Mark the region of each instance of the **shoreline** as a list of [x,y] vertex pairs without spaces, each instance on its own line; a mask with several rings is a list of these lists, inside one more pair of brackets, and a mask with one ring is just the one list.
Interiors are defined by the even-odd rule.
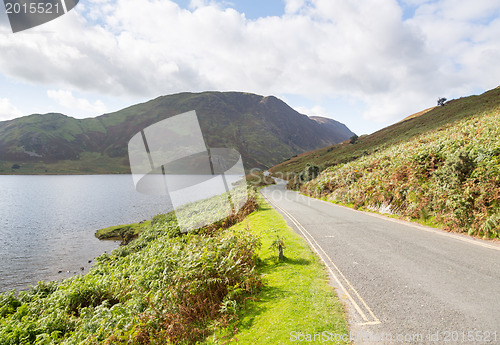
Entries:
[[[35,280],[22,282],[27,275],[22,274],[23,279],[19,279],[15,281],[8,281],[9,284],[2,287],[0,285],[0,295],[15,291],[16,295],[24,291],[28,291],[37,286],[40,282],[45,283],[51,283],[53,282],[60,283],[66,280],[80,275],[84,275],[88,273],[90,269],[96,262],[96,258],[104,254],[108,254],[121,246],[121,240],[110,239],[108,240],[101,240],[95,237],[95,232],[94,237],[100,242],[105,243],[104,241],[108,242],[112,248],[107,248],[100,251],[80,260],[74,260],[69,266],[64,268],[59,265],[52,265],[49,261],[45,267],[38,268],[40,270],[49,272],[45,278],[36,278]],[[84,270],[80,270],[83,266]],[[67,269],[71,267],[71,271]]]

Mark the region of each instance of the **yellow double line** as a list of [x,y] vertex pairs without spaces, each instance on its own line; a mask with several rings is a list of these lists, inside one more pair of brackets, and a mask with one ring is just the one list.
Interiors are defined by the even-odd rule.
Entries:
[[359,325],[376,325],[381,323],[360,295],[341,271],[314,238],[297,219],[288,212],[269,199],[261,193],[267,202],[287,216],[290,220],[298,229],[309,244],[309,245],[318,255],[325,264],[325,265],[354,308],[363,320],[363,322],[356,323]]

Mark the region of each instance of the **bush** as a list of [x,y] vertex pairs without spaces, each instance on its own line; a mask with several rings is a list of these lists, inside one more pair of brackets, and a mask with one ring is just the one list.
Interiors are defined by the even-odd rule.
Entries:
[[299,190],[303,184],[314,179],[318,176],[320,172],[320,168],[316,165],[308,163],[307,163],[305,168],[302,172],[297,175],[296,175],[289,180],[287,184],[287,188],[290,189],[295,190]]

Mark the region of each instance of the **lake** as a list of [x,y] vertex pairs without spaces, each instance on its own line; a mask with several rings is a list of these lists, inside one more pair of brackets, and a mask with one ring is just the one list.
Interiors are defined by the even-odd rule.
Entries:
[[59,176],[0,176],[0,292],[16,289],[21,290],[40,280],[59,280],[81,273],[81,266],[87,272],[94,258],[117,247],[119,243],[111,241],[100,241],[94,236],[95,230],[114,225],[136,222],[148,219],[155,215],[167,212],[173,208],[167,197],[146,195],[136,192],[131,175],[79,175]]

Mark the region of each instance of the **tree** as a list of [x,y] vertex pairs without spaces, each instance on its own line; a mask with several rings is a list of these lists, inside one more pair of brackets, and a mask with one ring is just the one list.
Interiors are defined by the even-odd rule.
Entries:
[[278,251],[278,258],[279,262],[284,260],[284,255],[283,251],[286,247],[285,244],[284,239],[280,236],[277,234],[281,231],[278,229],[270,229],[269,231],[275,234],[276,238],[276,239],[271,243],[270,248]]
[[320,171],[319,167],[313,164],[307,163],[304,171],[299,174],[299,178],[301,182],[306,182],[310,181],[314,179],[318,176]]
[[444,98],[438,98],[437,104],[439,105],[437,106],[444,106],[447,99],[443,97]]
[[351,144],[355,144],[358,138],[358,137],[355,133],[354,135],[350,137],[350,142]]

